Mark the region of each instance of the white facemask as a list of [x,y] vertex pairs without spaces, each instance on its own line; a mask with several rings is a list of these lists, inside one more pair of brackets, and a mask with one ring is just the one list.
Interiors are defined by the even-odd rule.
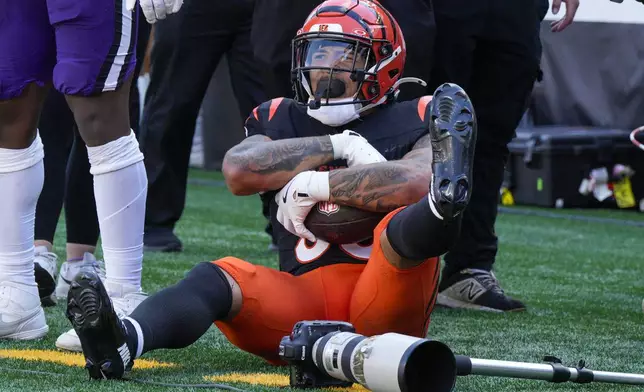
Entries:
[[[308,115],[326,125],[335,127],[346,124],[358,118],[359,118],[359,111],[361,108],[361,104],[344,104],[342,105],[338,105],[328,106],[324,105],[317,109],[311,109],[310,106],[307,110]],[[355,98],[344,98],[342,99],[335,100],[332,102],[352,102]]]

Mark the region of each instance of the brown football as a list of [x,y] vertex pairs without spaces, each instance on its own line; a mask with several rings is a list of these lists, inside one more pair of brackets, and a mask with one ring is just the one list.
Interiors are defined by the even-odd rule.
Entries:
[[328,202],[319,202],[310,211],[305,221],[305,226],[318,238],[324,241],[335,244],[347,244],[359,242],[372,238],[374,229],[386,214],[368,211],[348,206],[340,205]]

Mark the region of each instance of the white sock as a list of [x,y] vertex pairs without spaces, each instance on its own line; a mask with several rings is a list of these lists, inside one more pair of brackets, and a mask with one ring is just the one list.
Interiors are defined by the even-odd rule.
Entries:
[[94,181],[94,188],[105,267],[107,284],[128,284],[140,290],[143,255],[143,241],[145,210],[147,191],[147,179],[142,155],[133,131],[131,134],[101,146],[87,148]]
[[438,219],[443,220],[443,219],[442,215],[438,212],[435,201],[433,199],[433,194],[431,190],[432,188],[433,190],[434,179],[432,175],[432,178],[430,186],[430,191],[427,197],[430,208],[432,212]]
[[0,149],[0,282],[7,281],[24,284],[26,290],[33,291],[33,294],[38,295],[34,272],[34,229],[36,205],[44,183],[43,149],[40,137],[38,135],[31,146],[26,149]]
[[122,320],[128,320],[134,328],[134,332],[136,333],[137,341],[137,347],[135,353],[130,353],[134,359],[139,358],[142,354],[144,346],[144,337],[141,326],[136,320],[130,317],[126,317]]

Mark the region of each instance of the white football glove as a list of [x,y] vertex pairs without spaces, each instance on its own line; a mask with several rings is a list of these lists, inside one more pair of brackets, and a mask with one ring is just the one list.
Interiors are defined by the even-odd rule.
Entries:
[[349,167],[356,165],[362,165],[387,161],[366,139],[356,132],[350,130],[346,130],[341,134],[336,134],[330,136],[334,152],[334,159],[345,159]]
[[[182,6],[184,0],[138,0],[140,4],[143,13],[148,23],[153,24],[159,20],[165,19],[167,15],[173,14],[178,12]],[[128,11],[132,11],[134,8],[137,0],[126,0],[126,7]]]
[[304,238],[312,242],[316,242],[316,237],[305,227],[304,222],[310,211],[315,204],[320,201],[328,201],[330,197],[329,172],[304,171],[298,174],[277,193],[275,198],[278,208],[276,216],[278,221],[290,232],[302,238]]

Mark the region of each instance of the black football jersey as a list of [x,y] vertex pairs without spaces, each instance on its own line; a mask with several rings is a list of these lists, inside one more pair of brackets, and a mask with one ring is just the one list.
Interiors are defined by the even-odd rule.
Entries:
[[[257,107],[248,118],[245,125],[247,136],[265,135],[273,140],[292,138],[320,136],[341,133],[346,129],[350,129],[360,134],[389,161],[400,159],[411,150],[417,141],[429,131],[429,97],[423,97],[415,100],[393,103],[379,108],[365,117],[339,127],[326,126],[308,115],[306,106],[297,103],[291,99],[279,98],[268,101]],[[276,219],[277,205],[274,198],[278,190],[262,194],[261,198],[268,198],[270,203],[270,218],[279,248],[279,258],[280,270],[299,275],[324,265],[340,263],[366,263],[371,252],[371,240],[362,243],[339,245],[333,245],[321,240],[312,243],[288,232]],[[346,160],[333,160],[317,170],[331,170],[346,167]]]

